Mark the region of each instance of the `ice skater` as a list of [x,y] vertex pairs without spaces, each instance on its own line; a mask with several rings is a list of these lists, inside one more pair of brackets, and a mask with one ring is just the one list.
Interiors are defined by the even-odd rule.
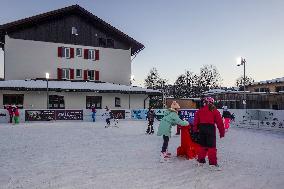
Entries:
[[216,124],[219,131],[220,137],[220,138],[224,137],[225,133],[223,121],[220,113],[216,108],[214,105],[214,99],[210,97],[206,97],[204,100],[204,106],[198,110],[195,114],[194,121],[194,132],[198,132],[199,134],[199,139],[198,141],[201,147],[200,146],[197,162],[198,160],[198,165],[201,166],[205,164],[206,163],[205,159],[208,152],[208,156],[210,169],[214,170],[221,170],[217,162],[216,136],[216,129],[215,124]]
[[96,120],[96,109],[94,105],[91,106],[92,116],[93,122],[97,121]]
[[170,108],[169,109],[165,111],[164,116],[161,121],[158,130],[157,135],[159,136],[163,136],[163,143],[161,152],[160,157],[160,161],[161,163],[169,161],[171,156],[167,149],[168,149],[169,138],[171,137],[171,127],[177,125],[186,126],[190,124],[186,121],[180,119],[178,115],[178,111],[180,108],[179,104],[175,101],[173,101]]
[[148,113],[147,112],[148,126],[146,132],[146,134],[154,134],[154,130],[153,126],[154,120],[156,116],[156,115],[153,109],[150,107]]
[[105,128],[108,128],[110,125],[111,113],[107,105],[105,108],[105,112],[106,111],[103,115],[105,117],[106,123]]
[[226,133],[230,127],[230,123],[232,116],[227,107],[228,106],[224,106],[223,108],[223,112],[222,117],[224,120],[224,126]]

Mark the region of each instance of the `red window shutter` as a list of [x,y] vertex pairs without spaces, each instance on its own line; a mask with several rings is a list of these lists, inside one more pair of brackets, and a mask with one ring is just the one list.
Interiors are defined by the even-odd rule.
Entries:
[[84,70],[84,80],[87,80],[88,78],[88,71],[86,70]]
[[70,69],[70,79],[74,79],[74,69]]
[[74,58],[74,48],[70,48],[70,58]]
[[95,71],[95,80],[97,81],[101,80],[99,78],[99,71]]
[[88,59],[88,52],[89,50],[88,49],[84,49],[84,59]]
[[57,79],[60,80],[62,79],[62,69],[58,68],[57,69]]
[[99,50],[95,50],[95,60],[99,60]]
[[62,47],[58,47],[58,57],[62,57]]

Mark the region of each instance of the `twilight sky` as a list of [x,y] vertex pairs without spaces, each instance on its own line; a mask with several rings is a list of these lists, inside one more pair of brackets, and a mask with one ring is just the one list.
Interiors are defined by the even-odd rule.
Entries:
[[[152,67],[156,67],[162,77],[168,79],[169,83],[173,83],[179,75],[188,70],[197,73],[204,64],[212,64],[216,66],[223,80],[223,86],[233,86],[236,79],[243,74],[243,67],[236,67],[236,57],[243,56],[247,58],[246,73],[257,81],[284,77],[284,0],[160,0],[23,0],[1,0],[0,13],[0,24],[6,23],[74,4],[78,4],[102,19],[145,45],[145,49],[134,59],[132,66],[132,73],[135,77],[135,84],[142,85],[147,74]],[[3,74],[3,52],[0,52],[0,78]]]

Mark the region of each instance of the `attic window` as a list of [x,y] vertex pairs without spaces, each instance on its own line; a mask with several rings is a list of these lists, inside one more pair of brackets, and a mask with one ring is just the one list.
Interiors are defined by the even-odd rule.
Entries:
[[72,27],[72,35],[78,36],[76,35],[78,35],[78,31],[76,27]]

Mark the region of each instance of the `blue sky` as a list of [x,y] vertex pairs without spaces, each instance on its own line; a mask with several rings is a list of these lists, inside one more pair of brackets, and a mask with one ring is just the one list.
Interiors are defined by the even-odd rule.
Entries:
[[[243,74],[243,67],[236,67],[236,59],[239,55],[247,58],[246,73],[257,81],[271,79],[284,76],[284,26],[283,22],[284,16],[284,0],[278,0],[178,0],[174,1],[170,0],[79,0],[1,0],[0,13],[0,24],[2,24],[48,11],[53,10],[74,4],[78,4],[99,17],[145,45],[145,49],[133,60],[132,72],[138,85],[142,85],[147,74],[152,67],[156,67],[162,77],[168,79],[169,83],[173,83],[179,75],[188,70],[197,73],[204,64],[212,64],[216,66],[223,79],[223,86],[233,86],[236,79]],[[3,65],[3,53],[0,52],[0,64]],[[0,73],[4,71],[1,66]]]

